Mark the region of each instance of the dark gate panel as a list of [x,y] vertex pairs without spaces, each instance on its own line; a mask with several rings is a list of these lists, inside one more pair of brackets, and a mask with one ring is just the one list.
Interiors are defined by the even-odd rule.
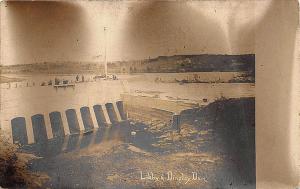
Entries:
[[45,125],[44,116],[40,114],[37,114],[31,117],[32,123],[33,132],[35,141],[37,143],[43,143],[47,142],[48,138],[47,139],[47,134]]
[[80,132],[79,125],[77,117],[79,115],[76,115],[76,111],[73,109],[70,109],[66,110],[66,115],[69,127],[70,133],[71,134],[78,133]]
[[61,137],[65,135],[63,125],[61,116],[60,112],[52,112],[49,114],[51,125],[53,136],[54,137]]
[[127,119],[126,114],[124,110],[123,103],[122,101],[117,101],[116,104],[118,109],[120,113],[121,118],[122,120],[126,120]]
[[24,145],[28,144],[28,139],[26,127],[26,122],[24,117],[17,117],[11,120],[12,130],[13,143],[18,143],[22,145]]
[[90,111],[88,107],[82,107],[81,109],[80,107],[80,111],[82,118],[83,124],[86,131],[92,130],[94,127],[91,117]]
[[105,105],[110,119],[112,123],[117,123],[117,119],[116,112],[115,111],[112,103],[106,103]]
[[93,106],[97,122],[99,126],[100,127],[104,127],[106,124],[105,116],[104,115],[101,105],[97,105]]

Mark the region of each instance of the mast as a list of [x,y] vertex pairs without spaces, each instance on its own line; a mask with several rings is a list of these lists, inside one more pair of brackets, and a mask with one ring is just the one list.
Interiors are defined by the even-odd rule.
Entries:
[[104,38],[105,42],[104,40],[105,46],[104,59],[104,63],[105,65],[104,64],[105,70],[105,77],[108,78],[107,64],[106,53],[106,29],[108,28],[104,27]]

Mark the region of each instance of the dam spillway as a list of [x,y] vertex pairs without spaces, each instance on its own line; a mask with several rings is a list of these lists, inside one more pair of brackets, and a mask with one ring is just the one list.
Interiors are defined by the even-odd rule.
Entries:
[[107,127],[113,124],[116,124],[126,120],[126,118],[123,107],[122,103],[124,102],[120,101],[103,104],[96,104],[93,106],[84,106],[75,108],[71,108],[61,111],[56,111],[42,113],[31,115],[26,115],[18,116],[6,119],[1,121],[1,127],[6,131],[6,135],[12,143],[21,145],[21,146],[29,144],[38,143],[43,143],[50,139],[63,136],[84,133],[89,132],[96,129],[101,128]]
[[121,94],[121,100],[98,104],[91,106],[82,106],[65,109],[60,111],[58,110],[30,115],[26,114],[12,117],[1,122],[1,126],[6,130],[6,135],[10,142],[18,145],[21,150],[29,151],[41,156],[49,156],[84,148],[99,143],[104,139],[115,137],[125,139],[130,135],[131,126],[130,121],[145,123],[150,120],[161,122],[176,130],[180,127],[180,111],[194,107],[188,104],[158,99],[150,97],[136,96],[128,94]]

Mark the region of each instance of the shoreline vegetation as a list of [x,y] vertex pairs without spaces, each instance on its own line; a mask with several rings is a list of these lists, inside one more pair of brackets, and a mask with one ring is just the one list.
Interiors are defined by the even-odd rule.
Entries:
[[28,170],[29,161],[36,159],[37,157],[32,154],[26,153],[22,153],[18,152],[18,146],[10,143],[8,139],[4,136],[3,132],[0,128],[0,182],[0,186],[6,188],[39,188],[50,178],[46,174],[37,172],[32,172]]
[[[133,75],[138,74],[159,74],[174,73],[187,74],[186,78],[174,78],[171,82],[176,82],[180,84],[193,83],[255,83],[255,55],[251,54],[239,55],[213,55],[203,54],[201,55],[185,55],[161,56],[153,58],[138,60],[108,62],[108,73],[120,75],[127,74]],[[23,81],[19,78],[10,78],[6,76],[7,74],[18,75],[49,74],[47,75],[72,74],[87,74],[104,75],[104,63],[100,61],[98,62],[61,61],[63,62],[39,62],[27,64],[5,65],[0,65],[0,72],[4,75],[0,77],[0,83],[5,83]],[[201,74],[195,74],[191,76],[188,76],[194,73],[214,73],[221,72],[225,73],[232,72],[239,73],[226,80],[220,77],[216,79],[202,78]],[[164,78],[159,76],[154,80],[157,82],[169,82],[171,81],[164,81]]]
[[[232,78],[228,79],[229,80],[218,78],[220,79],[206,79],[208,78],[202,79],[198,78],[201,73],[195,73],[193,77],[179,78],[174,77],[173,79],[165,79],[161,77],[157,77],[153,79],[154,82],[159,83],[177,83],[181,85],[185,84],[194,83],[210,83],[214,84],[219,83],[253,83],[254,85],[255,81],[254,79],[251,75],[242,72],[242,73],[237,74],[236,76],[232,76]],[[22,82],[27,80],[24,78],[16,78],[17,74],[13,77],[9,76],[0,76],[0,84],[5,83],[10,84],[8,83],[17,82]],[[94,80],[98,80],[96,79],[95,79],[98,75],[93,76]],[[63,76],[59,75],[57,76],[60,77],[65,77]],[[85,75],[83,74],[76,74],[79,75]],[[53,82],[51,81],[47,81],[51,83]],[[47,84],[43,84],[44,87]]]
[[[210,55],[205,54],[201,55],[185,55],[163,56],[153,58],[138,60],[108,62],[108,72],[113,73],[172,73],[195,72],[246,72],[250,74],[254,77],[255,71],[255,55],[251,54],[239,55]],[[17,73],[44,73],[53,74],[98,73],[104,73],[104,63],[100,61],[96,62],[63,61],[59,62],[39,62],[27,64],[5,65],[0,66],[1,72],[2,74]]]
[[24,79],[11,77],[1,76],[0,77],[0,83],[6,83],[15,82],[19,82],[24,81]]

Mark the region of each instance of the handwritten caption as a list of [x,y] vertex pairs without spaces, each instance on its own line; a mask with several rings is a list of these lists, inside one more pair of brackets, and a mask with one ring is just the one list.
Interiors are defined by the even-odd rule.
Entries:
[[171,171],[169,171],[165,173],[159,174],[151,172],[146,172],[140,171],[140,179],[145,181],[148,180],[156,182],[167,181],[175,181],[179,183],[187,184],[192,181],[196,181],[203,182],[207,183],[208,182],[206,178],[205,177],[201,177],[197,172],[192,172],[189,174],[178,173],[174,173]]

